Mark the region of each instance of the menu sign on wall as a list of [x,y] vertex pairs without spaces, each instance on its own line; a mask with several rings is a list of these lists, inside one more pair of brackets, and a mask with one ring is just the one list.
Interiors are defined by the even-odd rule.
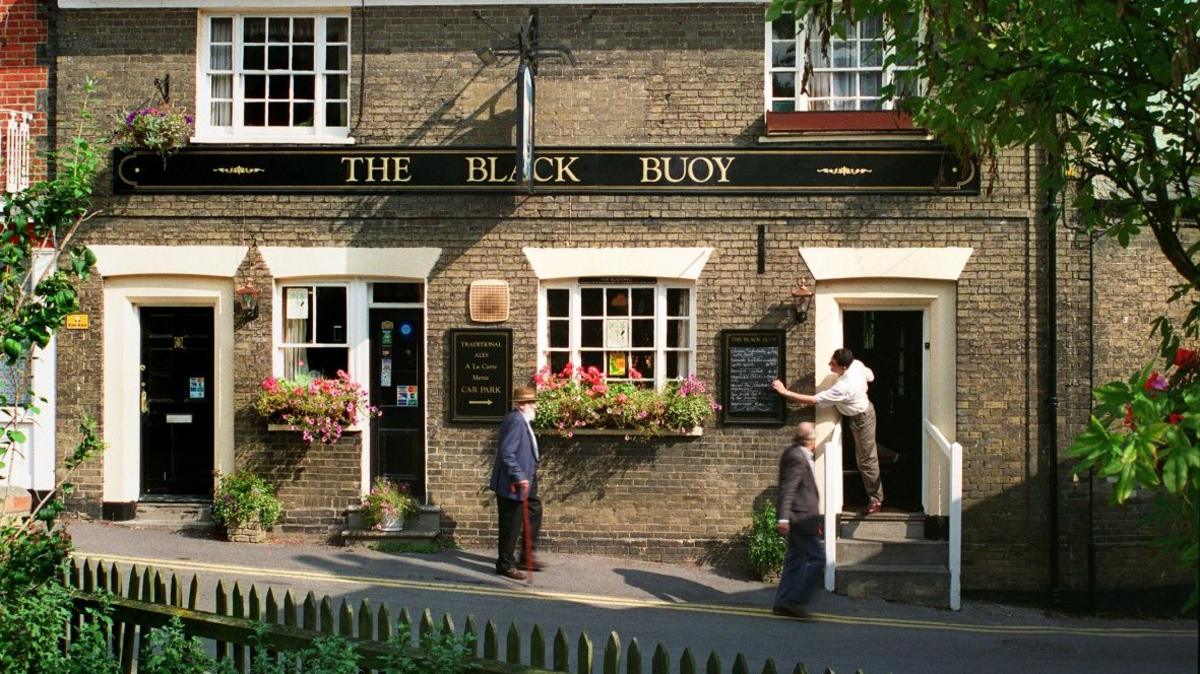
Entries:
[[500,422],[510,409],[510,399],[512,388],[512,331],[495,329],[462,329],[449,331],[450,422]]
[[721,388],[722,418],[724,424],[757,425],[784,425],[786,421],[786,409],[783,398],[774,391],[770,383],[777,378],[786,381],[785,360],[786,339],[784,330],[765,330],[726,330],[721,333],[722,358],[724,375]]

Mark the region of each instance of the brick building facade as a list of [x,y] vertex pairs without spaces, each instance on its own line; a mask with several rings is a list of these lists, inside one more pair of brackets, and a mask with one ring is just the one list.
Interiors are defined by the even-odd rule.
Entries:
[[[252,467],[279,484],[286,529],[329,530],[378,472],[370,428],[329,445],[304,446],[293,434],[269,431],[251,407],[264,377],[289,374],[289,321],[323,302],[341,307],[347,322],[329,327],[326,357],[344,358],[354,379],[372,378],[377,310],[414,326],[422,418],[415,427],[421,466],[415,487],[442,510],[444,530],[464,544],[489,546],[495,534],[495,506],[488,488],[496,426],[450,421],[448,331],[488,326],[512,330],[513,378],[521,383],[548,361],[548,289],[582,293],[588,278],[635,285],[645,276],[662,296],[683,288],[686,320],[655,314],[658,327],[677,319],[692,339],[675,342],[684,369],[721,388],[721,331],[751,328],[785,330],[788,378],[804,391],[822,383],[830,350],[851,341],[883,360],[884,344],[906,341],[917,350],[871,366],[895,372],[888,409],[873,388],[881,419],[893,419],[902,460],[883,477],[898,509],[945,517],[949,467],[921,423],[926,420],[962,445],[962,588],[1033,591],[1049,588],[1049,446],[1057,432],[1060,569],[1055,583],[1068,591],[1086,587],[1089,544],[1102,587],[1181,582],[1165,561],[1128,567],[1150,549],[1133,510],[1110,510],[1102,481],[1087,499],[1087,479],[1074,480],[1062,451],[1087,418],[1091,385],[1141,362],[1127,360],[1172,276],[1150,246],[1135,253],[1093,243],[1067,227],[1057,230],[1057,374],[1048,373],[1047,243],[1036,151],[1006,152],[978,193],[797,190],[765,194],[389,192],[121,191],[102,186],[103,215],[90,221],[82,237],[98,252],[99,272],[82,291],[91,329],[59,336],[59,434],[66,447],[79,414],[101,412],[109,451],[79,477],[78,507],[95,515],[130,517],[140,499],[172,495],[148,488],[139,414],[139,354],[153,350],[149,316],[178,325],[173,308],[200,308],[214,368],[199,386],[213,416],[201,438],[212,468]],[[518,116],[513,88],[514,61],[484,66],[474,53],[526,19],[530,7],[486,2],[450,7],[414,2],[335,2],[308,11],[290,3],[196,2],[173,9],[110,2],[59,0],[54,55],[58,128],[71,128],[87,77],[98,80],[100,110],[130,110],[154,95],[154,80],[170,76],[172,100],[199,114],[197,143],[163,165],[209,146],[229,152],[332,146],[323,135],[344,127],[356,147],[429,148],[512,147]],[[764,124],[764,54],[768,44],[759,3],[537,3],[541,41],[569,47],[574,60],[543,58],[537,74],[537,146],[826,150],[837,162],[861,149],[926,147],[933,142],[909,131],[775,135]],[[787,429],[715,423],[698,436],[629,441],[616,437],[543,438],[544,543],[549,549],[673,560],[721,560],[736,554],[752,506],[770,496]],[[294,102],[303,85],[292,79],[291,115],[313,115],[294,135],[263,139],[252,115],[275,115],[270,92],[264,112],[220,86],[227,44],[242,51],[233,68],[250,66],[257,17],[317,17],[316,37],[292,22],[292,56],[324,41],[323,65],[350,85],[328,89],[323,113]],[[479,279],[506,279],[512,299],[507,321],[483,326],[467,316],[467,287]],[[798,278],[817,291],[810,318],[797,322],[789,303]],[[236,311],[235,289],[251,285],[260,291],[256,317]],[[1057,424],[1044,411],[1052,381],[1060,401]],[[833,431],[835,415],[816,412],[823,440]],[[584,261],[573,276],[554,264],[555,258]],[[689,273],[679,271],[687,255],[702,260]],[[409,299],[378,302],[385,288]],[[788,424],[815,414],[791,409]],[[853,476],[846,483],[847,504],[854,505]]]

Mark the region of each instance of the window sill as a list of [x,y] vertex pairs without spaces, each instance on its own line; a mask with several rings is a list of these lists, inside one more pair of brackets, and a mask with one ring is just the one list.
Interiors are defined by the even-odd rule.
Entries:
[[[634,429],[614,429],[578,428],[571,431],[572,437],[587,436],[634,437],[650,439],[657,438],[701,437],[704,431],[703,427],[697,426],[684,433],[666,431],[655,434]],[[540,436],[551,436],[566,437],[557,429],[534,428],[535,433]]]
[[911,115],[901,112],[887,110],[883,111],[831,111],[765,112],[767,136],[794,134],[821,133],[902,133],[906,134],[919,133],[924,134],[924,130],[914,127]]
[[[267,432],[301,432],[301,428],[289,424],[267,423]],[[343,430],[343,434],[360,433],[362,432],[362,428],[358,427],[350,427]]]
[[189,140],[190,144],[199,145],[332,145],[352,145],[356,143],[356,139],[350,136],[329,135],[198,135]]

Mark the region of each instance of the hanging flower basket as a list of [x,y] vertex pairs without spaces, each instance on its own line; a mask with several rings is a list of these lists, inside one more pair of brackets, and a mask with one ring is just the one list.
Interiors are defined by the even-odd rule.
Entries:
[[143,107],[128,111],[119,116],[118,124],[112,135],[113,144],[121,150],[145,150],[157,153],[165,160],[170,155],[187,145],[194,132],[194,118],[184,110],[165,102],[157,105]]

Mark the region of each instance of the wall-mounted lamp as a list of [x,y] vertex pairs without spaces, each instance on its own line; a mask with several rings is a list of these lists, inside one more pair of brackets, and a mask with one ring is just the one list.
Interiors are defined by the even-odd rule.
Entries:
[[252,283],[248,282],[236,289],[235,294],[235,300],[238,312],[240,317],[245,320],[250,320],[256,318],[258,314],[258,297],[259,291]]
[[797,322],[803,323],[807,320],[810,307],[814,296],[814,292],[808,289],[805,284],[800,283],[798,287],[792,291],[792,298],[795,315]]

